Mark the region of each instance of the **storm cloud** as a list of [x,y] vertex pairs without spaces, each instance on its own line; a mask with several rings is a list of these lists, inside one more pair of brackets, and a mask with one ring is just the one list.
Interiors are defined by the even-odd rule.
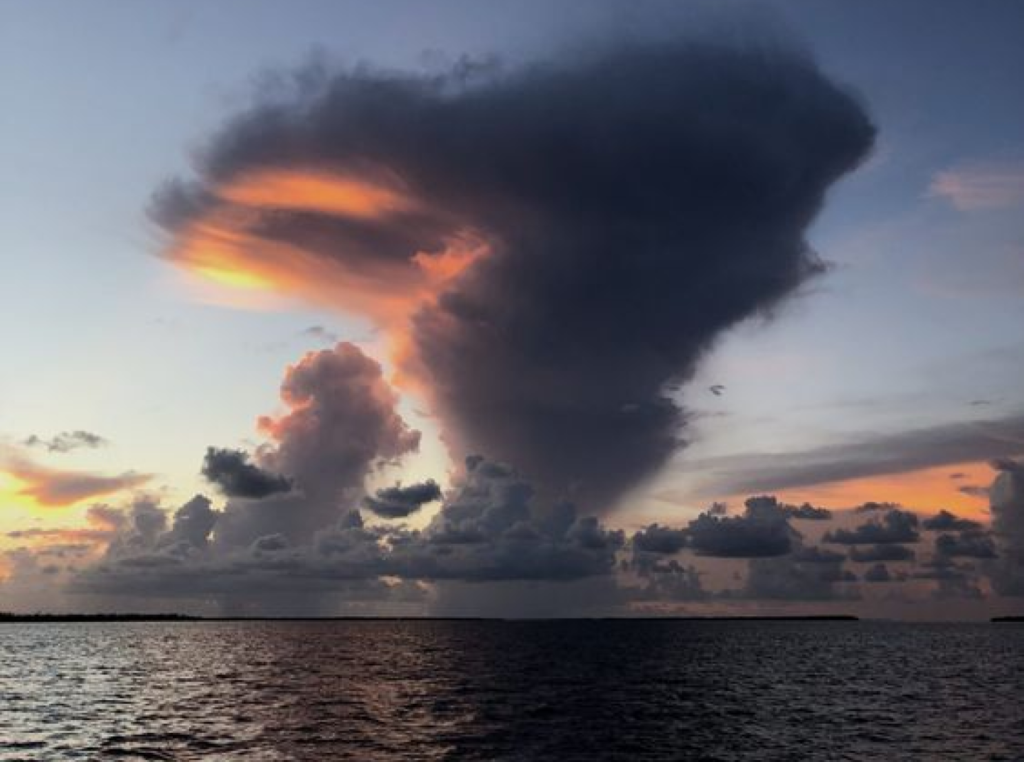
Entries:
[[999,594],[1010,596],[1024,596],[1024,463],[1004,458],[992,464],[999,472],[991,487],[992,532],[999,546],[999,559],[992,570],[992,585]]
[[405,518],[429,503],[440,499],[442,495],[440,487],[433,479],[428,481],[405,486],[400,485],[378,490],[374,496],[369,496],[364,499],[364,504],[366,508],[375,514],[383,518]]
[[772,43],[727,47],[691,42],[608,47],[513,70],[461,65],[441,76],[383,72],[364,66],[336,73],[315,66],[297,73],[293,90],[260,97],[210,141],[198,162],[196,179],[170,182],[154,197],[153,218],[172,235],[166,256],[203,272],[241,272],[336,308],[366,315],[384,329],[405,383],[424,396],[442,421],[452,454],[478,451],[514,464],[545,490],[606,510],[630,487],[656,470],[683,443],[686,415],[671,396],[725,329],[751,316],[765,314],[825,267],[804,239],[830,185],[860,162],[873,144],[873,127],[858,100],[831,82],[808,57]]
[[648,553],[667,555],[675,554],[687,545],[687,531],[683,529],[677,529],[655,523],[635,533],[632,539],[632,544],[635,550]]
[[741,516],[720,516],[704,513],[689,524],[687,529],[691,547],[699,555],[733,558],[756,558],[786,555],[794,548],[794,542],[799,536],[789,524],[787,510],[773,497],[761,496],[748,499],[745,504],[745,513]]
[[243,451],[209,447],[205,455],[201,472],[206,479],[220,488],[225,495],[233,497],[261,498],[277,493],[288,492],[291,488],[291,483],[284,477],[270,473],[249,462],[249,455]]
[[950,531],[967,532],[980,530],[982,525],[978,522],[973,520],[962,518],[945,510],[941,510],[938,514],[922,521],[922,527],[927,530],[948,532]]
[[825,534],[823,538],[824,542],[850,545],[871,543],[877,545],[917,542],[921,538],[918,531],[919,519],[913,512],[897,509],[892,509],[885,512],[880,518],[871,520],[851,529],[840,528]]
[[940,534],[935,541],[935,549],[939,555],[949,558],[963,557],[967,558],[990,559],[995,558],[997,554],[993,539],[985,532],[965,532],[958,535],[948,534]]
[[824,561],[819,557],[808,561],[795,554],[791,556],[752,558],[749,562],[746,584],[743,592],[745,596],[754,599],[777,600],[813,601],[856,598],[859,592],[849,584],[857,581],[857,577],[852,573],[843,569],[841,560]]
[[864,548],[853,547],[850,552],[850,560],[857,562],[907,561],[913,561],[916,556],[915,552],[904,545],[898,544],[876,544]]

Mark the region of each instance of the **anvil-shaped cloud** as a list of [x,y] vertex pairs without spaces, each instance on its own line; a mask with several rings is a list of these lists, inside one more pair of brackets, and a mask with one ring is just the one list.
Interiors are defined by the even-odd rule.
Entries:
[[422,395],[440,417],[453,455],[476,451],[513,464],[546,492],[578,498],[592,510],[607,509],[630,487],[659,468],[681,443],[685,413],[667,394],[692,374],[701,356],[727,327],[771,308],[824,267],[804,238],[829,186],[866,156],[875,132],[859,101],[830,82],[807,57],[770,44],[728,47],[689,42],[611,47],[515,70],[461,64],[445,75],[400,74],[361,67],[335,74],[316,67],[299,72],[292,92],[266,94],[225,126],[200,156],[195,180],[169,182],[155,197],[152,216],[171,236],[166,256],[209,277],[242,286],[271,287],[369,317],[390,337],[399,384]]

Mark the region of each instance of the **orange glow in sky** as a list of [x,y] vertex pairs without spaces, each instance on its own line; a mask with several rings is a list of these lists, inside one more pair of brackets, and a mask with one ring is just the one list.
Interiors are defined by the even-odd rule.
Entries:
[[389,187],[354,178],[313,171],[289,170],[266,170],[245,175],[219,188],[217,194],[220,198],[237,205],[248,207],[318,212],[345,217],[374,218],[414,208],[415,204],[410,198]]
[[996,474],[987,462],[982,461],[928,468],[899,474],[882,475],[780,491],[776,494],[780,500],[791,503],[809,502],[819,506],[837,509],[854,507],[869,501],[895,502],[909,508],[925,512],[935,512],[946,509],[965,517],[988,520],[988,499],[983,495],[962,492],[961,487],[988,487]]
[[10,472],[0,471],[0,507],[5,509],[14,506],[25,508],[37,507],[38,503],[30,493],[31,484]]

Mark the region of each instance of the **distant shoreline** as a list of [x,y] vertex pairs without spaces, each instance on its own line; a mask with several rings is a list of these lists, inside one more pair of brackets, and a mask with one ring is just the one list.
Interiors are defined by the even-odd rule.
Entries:
[[342,621],[392,621],[407,622],[460,621],[475,622],[498,621],[684,621],[704,622],[725,621],[859,621],[859,617],[851,615],[763,616],[677,616],[655,617],[583,617],[528,619],[489,617],[413,617],[391,616],[284,617],[239,616],[210,617],[168,613],[162,614],[113,613],[105,614],[22,614],[0,613],[0,623],[53,623],[118,622],[235,622]]

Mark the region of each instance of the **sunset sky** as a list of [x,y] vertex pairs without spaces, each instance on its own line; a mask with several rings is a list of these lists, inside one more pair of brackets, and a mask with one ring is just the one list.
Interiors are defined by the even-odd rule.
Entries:
[[0,425],[0,610],[118,610],[288,614],[367,613],[525,615],[818,612],[906,618],[973,618],[1021,610],[1024,588],[1024,101],[1020,98],[1024,6],[1013,2],[544,3],[416,2],[0,2],[2,222]]

